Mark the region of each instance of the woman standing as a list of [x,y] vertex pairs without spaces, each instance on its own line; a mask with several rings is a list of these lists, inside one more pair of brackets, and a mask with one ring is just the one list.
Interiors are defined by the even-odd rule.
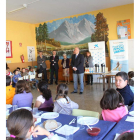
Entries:
[[69,84],[69,66],[70,60],[67,58],[66,54],[63,54],[63,56],[64,60],[63,58],[61,64],[63,68],[63,75],[65,78],[66,85],[67,84]]
[[[85,67],[93,67],[93,57],[91,56],[91,53],[89,51],[88,52],[86,52],[86,57],[84,58],[84,64],[85,64]],[[91,81],[91,86],[93,84],[93,75],[92,74],[91,75],[87,75],[87,79],[88,81],[87,81],[87,85],[89,85],[90,84],[90,81]],[[91,80],[90,80],[91,79]]]

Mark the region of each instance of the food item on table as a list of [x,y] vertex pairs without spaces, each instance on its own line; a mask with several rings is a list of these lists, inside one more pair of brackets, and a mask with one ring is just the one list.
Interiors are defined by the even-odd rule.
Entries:
[[48,129],[52,130],[57,128],[58,126],[57,121],[53,120],[48,120],[44,121],[43,125],[45,129],[47,129],[48,131]]

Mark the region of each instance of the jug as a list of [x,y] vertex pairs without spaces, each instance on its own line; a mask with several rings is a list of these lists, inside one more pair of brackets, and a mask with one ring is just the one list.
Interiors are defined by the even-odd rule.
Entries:
[[103,62],[101,65],[101,72],[104,73],[105,73],[105,64]]
[[99,72],[99,64],[95,64],[95,72]]

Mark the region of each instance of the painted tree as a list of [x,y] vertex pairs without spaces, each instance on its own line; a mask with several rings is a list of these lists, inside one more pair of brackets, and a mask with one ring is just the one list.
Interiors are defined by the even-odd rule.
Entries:
[[35,30],[36,36],[36,41],[38,44],[39,40],[39,36],[38,29],[36,26]]
[[42,46],[43,36],[43,28],[42,24],[39,24],[38,31],[39,34],[38,41],[41,42],[41,46]]
[[100,12],[96,15],[96,18],[95,27],[96,25],[95,30],[95,41],[105,41],[105,49],[107,55],[108,53],[108,49],[107,45],[108,37],[108,32],[106,31],[110,31],[109,30],[106,18],[102,15],[104,14]]
[[48,31],[47,24],[45,22],[42,27],[43,28],[43,32],[42,41],[45,42],[45,47],[46,45],[46,40],[48,40]]

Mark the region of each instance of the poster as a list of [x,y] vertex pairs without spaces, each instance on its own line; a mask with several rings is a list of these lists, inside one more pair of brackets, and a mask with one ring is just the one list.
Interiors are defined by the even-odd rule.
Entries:
[[96,42],[88,43],[88,47],[90,52],[91,52],[91,56],[93,57],[93,65],[98,64],[99,64],[99,70],[100,68],[102,63],[104,63],[106,66],[105,52],[105,41],[99,41],[101,42]]
[[35,56],[35,47],[31,46],[28,46],[27,48],[28,62],[35,61],[36,61]]
[[6,41],[6,58],[12,58],[12,41]]
[[130,23],[130,19],[125,20],[117,21],[117,31],[118,39],[131,39],[131,32]]
[[[94,42],[88,43],[88,47],[90,52],[91,52],[91,56],[93,57],[93,65],[98,64],[99,64],[99,71],[101,71],[101,64],[104,63],[106,67],[105,49],[105,41],[101,41],[99,42]],[[93,83],[97,83],[98,82],[97,79],[99,76],[100,75],[93,75]],[[102,83],[103,82],[101,78],[100,83]]]
[[122,39],[118,40],[111,40],[109,41],[110,49],[110,56],[111,66],[111,70],[117,71],[121,71],[128,72],[129,65],[128,64],[128,40],[126,39],[122,40]]

